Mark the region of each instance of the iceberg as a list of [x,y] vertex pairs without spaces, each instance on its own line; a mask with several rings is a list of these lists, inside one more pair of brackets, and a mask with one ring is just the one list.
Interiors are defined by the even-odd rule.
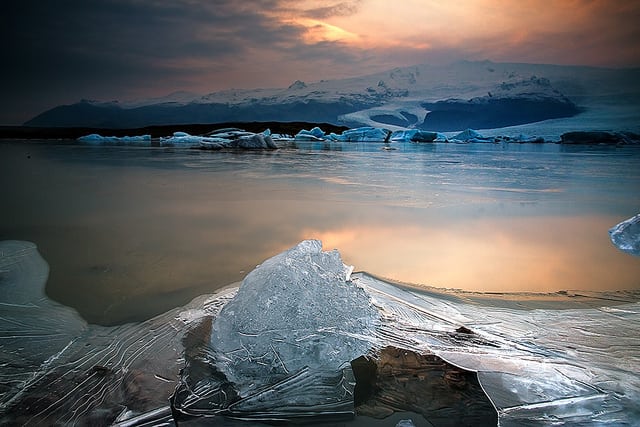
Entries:
[[215,150],[226,148],[259,149],[274,149],[278,148],[271,136],[271,132],[254,133],[235,128],[225,128],[210,132],[202,136],[196,136],[183,132],[174,132],[171,137],[164,137],[160,138],[160,146],[183,146]]
[[326,135],[324,131],[318,127],[314,127],[313,129],[309,130],[304,129],[299,131],[294,137],[295,140],[302,141],[324,141]]
[[[257,149],[274,149],[278,148],[273,139],[270,130],[260,133],[247,132],[241,129],[233,128],[226,128],[213,131],[203,135],[192,135],[188,133],[180,131],[174,132],[171,136],[159,138],[159,145],[162,146],[209,149],[214,150],[226,148]],[[98,145],[135,145],[152,146],[152,139],[150,135],[117,137],[111,136],[102,136],[98,134],[90,134],[76,139],[82,143]]]
[[320,141],[343,142],[387,142],[391,133],[389,130],[380,128],[368,127],[360,127],[346,130],[340,134],[333,133],[327,134],[319,128],[316,127],[311,130],[302,130],[295,136],[295,140],[300,141]]
[[337,136],[337,140],[343,142],[385,142],[389,139],[391,132],[386,129],[370,127],[361,127],[344,131],[341,135]]
[[118,137],[114,136],[102,136],[98,134],[90,134],[77,138],[77,141],[88,144],[103,145],[151,145],[151,135],[131,136]]
[[288,422],[347,423],[353,416],[383,418],[395,413],[432,420],[461,420],[468,425],[630,425],[640,420],[640,354],[637,331],[640,324],[640,303],[633,299],[595,308],[521,309],[495,299],[488,303],[449,293],[394,285],[344,265],[337,250],[323,251],[320,241],[308,240],[262,263],[248,275],[239,287],[230,287],[142,323],[110,327],[89,326],[72,310],[48,300],[43,292],[48,267],[31,242],[0,242],[0,302],[4,309],[0,321],[0,424],[167,425],[197,416],[225,425],[238,422]]
[[394,142],[447,142],[447,138],[445,135],[435,132],[425,131],[417,129],[411,129],[407,130],[394,131],[390,139]]
[[640,214],[638,214],[622,222],[613,227],[609,230],[610,238],[613,244],[618,248],[623,251],[633,255],[640,256]]
[[489,142],[494,142],[494,138],[489,137],[485,137],[478,132],[472,129],[467,129],[459,133],[452,137],[451,139],[455,141],[470,142],[482,142],[480,143]]
[[493,142],[517,143],[534,143],[536,144],[545,142],[544,138],[536,136],[529,136],[524,134],[520,134],[515,136],[496,136]]

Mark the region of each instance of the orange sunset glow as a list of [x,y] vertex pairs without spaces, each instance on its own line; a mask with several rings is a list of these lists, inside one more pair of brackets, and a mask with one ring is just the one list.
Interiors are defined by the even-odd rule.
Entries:
[[[457,2],[410,0],[398,3],[379,0],[333,3],[318,1],[297,2],[270,16],[283,22],[299,24],[306,29],[303,40],[309,44],[327,41],[343,43],[358,49],[380,50],[397,48],[426,53],[430,50],[467,50],[473,57],[522,61],[535,60],[547,63],[587,63],[600,65],[638,60],[637,53],[625,40],[630,17],[638,13],[638,5],[631,2],[618,3],[606,1],[560,0],[545,2],[533,1],[509,2],[493,0],[481,0]],[[299,18],[310,11],[323,11],[317,19]],[[588,48],[575,51],[578,44]]]
[[224,1],[178,0],[170,3],[126,0],[110,1],[99,0],[76,4],[72,8],[52,2],[9,2],[3,9],[4,25],[0,26],[2,40],[12,40],[3,52],[4,63],[15,65],[1,69],[0,91],[10,107],[0,113],[0,124],[21,123],[53,105],[73,103],[80,99],[125,100],[164,96],[175,91],[206,93],[228,89],[287,87],[296,79],[308,82],[352,77],[420,64],[447,64],[461,60],[617,67],[640,67],[640,25],[640,3],[580,0],[524,1],[474,0],[461,1],[413,0],[390,2],[384,0],[306,1],[278,0]]
[[345,263],[354,265],[357,270],[363,270],[381,276],[413,284],[491,292],[554,292],[570,289],[594,290],[599,289],[635,289],[639,285],[640,265],[632,257],[621,257],[619,253],[608,241],[608,234],[602,233],[613,220],[607,217],[564,218],[560,217],[534,217],[530,218],[484,219],[441,227],[426,227],[408,224],[387,226],[380,224],[353,226],[343,229],[304,231],[303,236],[315,236],[323,241],[325,249],[339,248]]

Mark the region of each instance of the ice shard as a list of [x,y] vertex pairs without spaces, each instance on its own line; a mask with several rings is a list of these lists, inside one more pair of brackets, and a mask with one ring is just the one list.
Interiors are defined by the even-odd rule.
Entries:
[[639,214],[618,224],[610,229],[609,232],[612,243],[621,250],[633,255],[640,256],[640,214]]

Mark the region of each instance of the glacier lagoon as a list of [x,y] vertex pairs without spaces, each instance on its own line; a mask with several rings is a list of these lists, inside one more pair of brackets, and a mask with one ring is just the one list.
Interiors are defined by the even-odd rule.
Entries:
[[225,152],[129,147],[97,147],[46,143],[0,144],[3,207],[0,211],[0,240],[15,239],[35,242],[51,268],[46,294],[60,303],[76,308],[89,322],[110,325],[149,318],[215,289],[242,279],[256,264],[306,238],[320,238],[326,248],[338,248],[346,262],[378,276],[409,283],[484,292],[554,292],[562,290],[627,290],[640,288],[638,260],[617,250],[609,241],[608,229],[639,212],[640,176],[640,151],[631,147],[569,147],[553,144],[531,145],[453,144],[390,144],[398,150],[382,151],[381,144],[309,143],[270,152]]
[[[3,176],[2,199],[9,201],[1,213],[0,240],[13,239],[33,241],[50,267],[45,293],[54,300],[77,310],[83,318],[74,323],[81,331],[85,321],[109,326],[144,320],[240,280],[259,263],[306,238],[321,238],[326,249],[338,248],[345,262],[374,275],[409,283],[467,290],[449,292],[482,312],[482,304],[510,307],[508,324],[549,313],[518,309],[582,308],[625,303],[632,306],[614,315],[628,323],[629,352],[621,355],[633,367],[637,363],[634,308],[640,276],[639,260],[616,249],[609,241],[607,229],[636,213],[640,186],[640,152],[635,148],[593,147],[567,147],[556,145],[440,145],[395,144],[393,151],[382,151],[380,144],[307,143],[273,152],[242,153],[124,147],[94,147],[29,143],[0,145]],[[617,408],[610,395],[597,392],[599,385],[582,388],[575,384],[560,384],[559,388],[588,391],[587,402],[604,401],[608,407]],[[608,346],[617,346],[621,337],[604,333],[598,354],[607,354]],[[530,338],[551,327],[545,324],[528,331],[523,325],[518,331]],[[559,318],[580,316],[581,312],[552,311]],[[558,345],[547,331],[542,344]],[[93,373],[103,375],[102,364],[95,364]],[[91,335],[103,330],[90,325]],[[512,292],[528,292],[515,297]]]

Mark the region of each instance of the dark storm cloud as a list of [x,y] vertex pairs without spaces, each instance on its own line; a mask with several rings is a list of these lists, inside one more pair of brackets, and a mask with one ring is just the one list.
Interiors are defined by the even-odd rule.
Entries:
[[143,65],[160,65],[154,59],[177,58],[193,58],[241,54],[248,44],[255,46],[268,46],[286,41],[298,35],[294,27],[275,27],[264,15],[248,10],[238,9],[233,6],[236,1],[216,2],[211,6],[206,2],[200,3],[186,0],[166,2],[143,2],[132,0],[113,0],[83,1],[67,0],[51,2],[45,1],[24,0],[4,12],[7,22],[2,30],[12,42],[6,54],[23,60],[31,58],[29,62],[16,64],[31,66],[43,57],[53,59],[60,54],[66,59],[76,59],[71,63],[62,60],[55,62],[72,70],[84,60],[102,65],[103,61],[120,63],[127,68]]
[[[41,108],[52,106],[46,103],[73,102],[81,97],[94,96],[109,99],[123,96],[128,88],[144,89],[167,85],[166,93],[181,85],[187,85],[207,73],[207,69],[220,69],[249,50],[289,48],[298,41],[304,29],[295,25],[276,23],[261,11],[277,9],[279,2],[270,0],[257,0],[252,2],[176,0],[172,1],[140,0],[23,0],[4,5],[0,25],[0,38],[4,44],[2,48],[3,67],[0,76],[2,96],[17,105],[40,100]],[[12,115],[24,114],[14,108]]]

